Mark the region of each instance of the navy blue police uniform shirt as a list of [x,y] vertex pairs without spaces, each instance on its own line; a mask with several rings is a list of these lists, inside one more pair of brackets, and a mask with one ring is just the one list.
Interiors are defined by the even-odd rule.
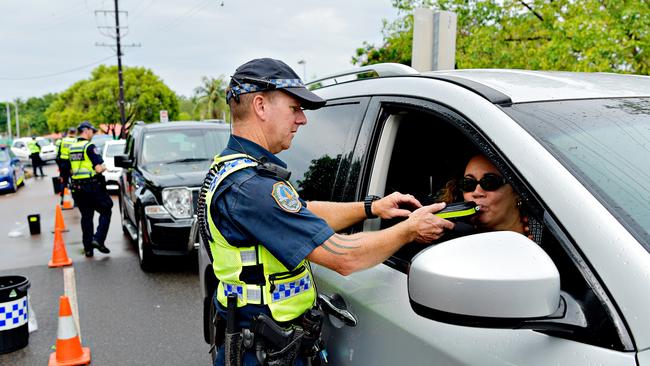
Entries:
[[[103,164],[104,162],[102,158],[97,150],[96,146],[92,143],[91,142],[87,148],[87,153],[88,157],[91,161],[93,166],[94,167],[99,164]],[[87,141],[86,139],[82,138],[78,138],[78,141]]]
[[[213,195],[210,213],[214,224],[227,241],[234,246],[249,246],[262,243],[288,270],[293,269],[317,247],[335,233],[323,219],[319,218],[306,208],[306,202],[298,197],[288,204],[278,197],[278,187],[283,188],[285,193],[287,184],[279,177],[259,174],[255,168],[246,168],[231,174],[222,181]],[[242,137],[231,136],[227,146],[220,156],[244,153],[258,159],[264,157],[269,162],[280,166],[286,169],[287,165],[272,153],[255,143]],[[250,316],[268,312],[264,306],[248,305]]]

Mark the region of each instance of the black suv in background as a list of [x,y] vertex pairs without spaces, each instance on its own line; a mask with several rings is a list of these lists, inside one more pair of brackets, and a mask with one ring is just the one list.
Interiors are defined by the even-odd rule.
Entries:
[[172,122],[168,123],[137,124],[132,129],[126,143],[125,154],[115,156],[115,165],[124,168],[119,184],[121,189],[119,197],[122,228],[137,244],[140,265],[143,270],[151,270],[156,256],[182,256],[190,254],[198,247],[197,233],[193,226],[197,206],[198,190],[215,155],[225,148],[229,135],[229,125],[223,123],[207,122]]

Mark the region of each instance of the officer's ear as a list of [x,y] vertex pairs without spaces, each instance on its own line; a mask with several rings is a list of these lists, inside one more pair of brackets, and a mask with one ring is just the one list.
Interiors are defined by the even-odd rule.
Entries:
[[266,120],[268,111],[268,100],[263,93],[255,93],[253,96],[251,106],[252,111],[259,119]]

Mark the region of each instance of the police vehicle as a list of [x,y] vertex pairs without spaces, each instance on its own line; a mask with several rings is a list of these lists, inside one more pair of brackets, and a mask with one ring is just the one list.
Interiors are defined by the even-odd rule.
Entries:
[[0,145],[0,191],[16,192],[19,187],[25,185],[25,173],[23,163],[10,151],[12,150],[5,145]]
[[229,125],[221,123],[191,122],[170,122],[168,123],[136,124],[131,130],[126,142],[124,153],[113,156],[115,166],[123,169],[119,182],[120,189],[119,200],[122,226],[124,231],[137,245],[139,261],[143,270],[154,269],[156,256],[183,256],[193,253],[198,246],[196,230],[193,230],[198,190],[215,155],[225,147],[229,136]]
[[[290,149],[279,154],[292,172],[291,181],[305,200],[360,201],[368,194],[387,195],[394,191],[413,194],[424,203],[463,169],[470,151],[481,151],[496,165],[522,199],[531,217],[541,223],[543,234],[540,246],[522,235],[506,232],[479,233],[448,240],[436,245],[408,244],[380,265],[345,277],[316,264],[312,265],[323,309],[328,313],[322,336],[331,365],[530,365],[650,365],[650,191],[647,183],[650,176],[650,77],[601,73],[580,73],[513,70],[456,70],[420,73],[404,65],[382,64],[355,69],[312,82],[313,91],[329,102],[319,110],[305,111],[309,123],[298,131]],[[206,341],[211,342],[212,295],[216,284],[207,251],[201,250],[199,260]],[[348,232],[375,231],[395,223],[374,218],[352,228]]]

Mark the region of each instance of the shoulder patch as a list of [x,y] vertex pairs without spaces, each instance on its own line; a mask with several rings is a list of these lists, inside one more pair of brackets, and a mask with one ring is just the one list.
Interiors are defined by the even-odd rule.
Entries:
[[284,210],[288,212],[298,212],[303,207],[297,195],[292,188],[288,186],[285,182],[278,182],[273,185],[272,195],[278,205]]

